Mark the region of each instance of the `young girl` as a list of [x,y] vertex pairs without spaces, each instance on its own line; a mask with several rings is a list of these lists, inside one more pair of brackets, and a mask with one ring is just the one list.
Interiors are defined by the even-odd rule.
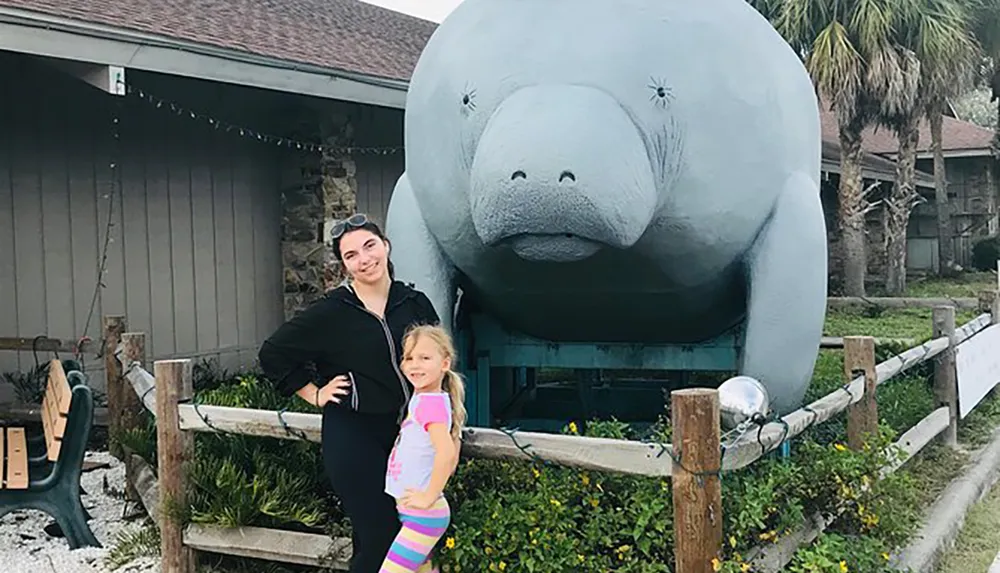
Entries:
[[402,526],[381,567],[380,573],[395,573],[432,571],[429,556],[435,545],[445,532],[450,522],[450,508],[442,492],[458,461],[460,433],[466,419],[463,381],[451,368],[455,355],[454,345],[446,331],[439,326],[424,326],[411,328],[403,338],[402,371],[413,386],[414,392],[396,442],[390,455],[386,479],[386,492],[397,500],[397,508]]

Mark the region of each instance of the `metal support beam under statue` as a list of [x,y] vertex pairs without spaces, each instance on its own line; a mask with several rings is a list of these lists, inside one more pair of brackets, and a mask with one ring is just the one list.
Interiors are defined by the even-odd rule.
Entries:
[[[683,375],[693,372],[734,372],[738,369],[744,333],[736,328],[714,339],[696,344],[653,344],[570,342],[559,343],[535,338],[509,331],[489,316],[477,313],[470,316],[457,330],[460,364],[467,381],[466,404],[471,425],[489,427],[495,423],[498,405],[523,399],[524,392],[535,392],[535,375],[538,369],[567,369],[583,371],[620,370],[642,370],[676,371]],[[584,376],[587,382],[576,385],[581,397],[590,396],[588,402],[601,399],[592,395],[594,376]],[[557,414],[550,425],[559,425]],[[503,372],[502,380],[496,379]]]

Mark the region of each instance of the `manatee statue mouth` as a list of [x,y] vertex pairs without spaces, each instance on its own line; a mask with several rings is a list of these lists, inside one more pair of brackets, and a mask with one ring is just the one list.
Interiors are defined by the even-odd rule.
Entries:
[[508,246],[520,257],[525,260],[534,261],[570,262],[588,258],[598,252],[602,247],[602,243],[569,233],[557,234],[535,233],[520,233],[500,240],[490,246]]
[[589,258],[604,248],[628,249],[642,236],[652,218],[657,204],[657,189],[646,149],[639,130],[618,102],[602,90],[577,85],[544,85],[523,88],[507,97],[491,115],[477,145],[470,174],[470,203],[475,231],[486,247],[511,249],[520,258],[532,261],[571,262]]

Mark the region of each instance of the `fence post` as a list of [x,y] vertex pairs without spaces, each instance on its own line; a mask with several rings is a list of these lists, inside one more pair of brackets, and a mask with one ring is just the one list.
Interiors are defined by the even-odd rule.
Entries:
[[120,445],[116,440],[121,430],[121,415],[123,404],[122,400],[125,393],[124,384],[121,375],[121,368],[115,353],[126,328],[126,317],[119,315],[105,315],[103,319],[104,356],[106,379],[106,390],[108,403],[109,425],[109,450],[111,454],[120,460],[125,461],[125,456]]
[[991,313],[992,311],[993,305],[997,296],[997,291],[992,289],[980,291],[978,297],[978,311],[982,313]]
[[991,324],[995,325],[1000,324],[1000,289],[994,295],[991,307]]
[[[125,432],[139,429],[144,407],[130,382],[125,376],[125,370],[120,377],[122,383],[121,394],[121,410],[115,414],[118,418],[119,430]],[[139,367],[143,367],[146,361],[145,340],[145,334],[140,332],[123,333],[121,337],[123,345],[122,361],[116,361],[118,366],[135,362]],[[127,498],[132,501],[140,501],[140,497],[134,488],[134,465],[126,462],[126,490]],[[130,456],[131,452],[123,451],[124,456]]]
[[937,306],[932,310],[933,338],[945,337],[949,338],[949,347],[935,358],[934,385],[936,407],[947,406],[949,409],[950,423],[942,434],[944,444],[954,448],[957,444],[958,409],[957,404],[957,376],[955,360],[956,322],[956,314],[954,306]]
[[997,260],[997,283],[991,308],[991,323],[994,325],[1000,324],[1000,259]]
[[158,467],[162,573],[195,573],[195,551],[184,546],[182,512],[187,510],[186,489],[186,464],[194,458],[193,435],[180,430],[178,404],[191,399],[193,394],[192,363],[189,359],[156,361],[154,365],[155,386],[156,390]]
[[848,446],[855,451],[860,451],[868,437],[878,432],[878,410],[876,397],[877,377],[876,373],[875,342],[874,338],[869,336],[844,336],[844,349],[843,354],[845,382],[849,384],[858,375],[864,375],[864,394],[861,400],[849,406],[847,424]]
[[671,406],[674,462],[672,472],[672,490],[674,522],[676,573],[708,573],[713,571],[712,560],[721,557],[722,543],[721,466],[720,407],[718,391],[714,389],[694,388],[671,392]]

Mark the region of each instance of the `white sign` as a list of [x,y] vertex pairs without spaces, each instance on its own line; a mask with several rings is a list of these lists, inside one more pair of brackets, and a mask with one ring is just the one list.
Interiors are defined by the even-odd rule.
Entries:
[[992,389],[1000,383],[1000,325],[993,325],[976,334],[956,348],[956,362],[959,412],[960,418],[964,418]]

